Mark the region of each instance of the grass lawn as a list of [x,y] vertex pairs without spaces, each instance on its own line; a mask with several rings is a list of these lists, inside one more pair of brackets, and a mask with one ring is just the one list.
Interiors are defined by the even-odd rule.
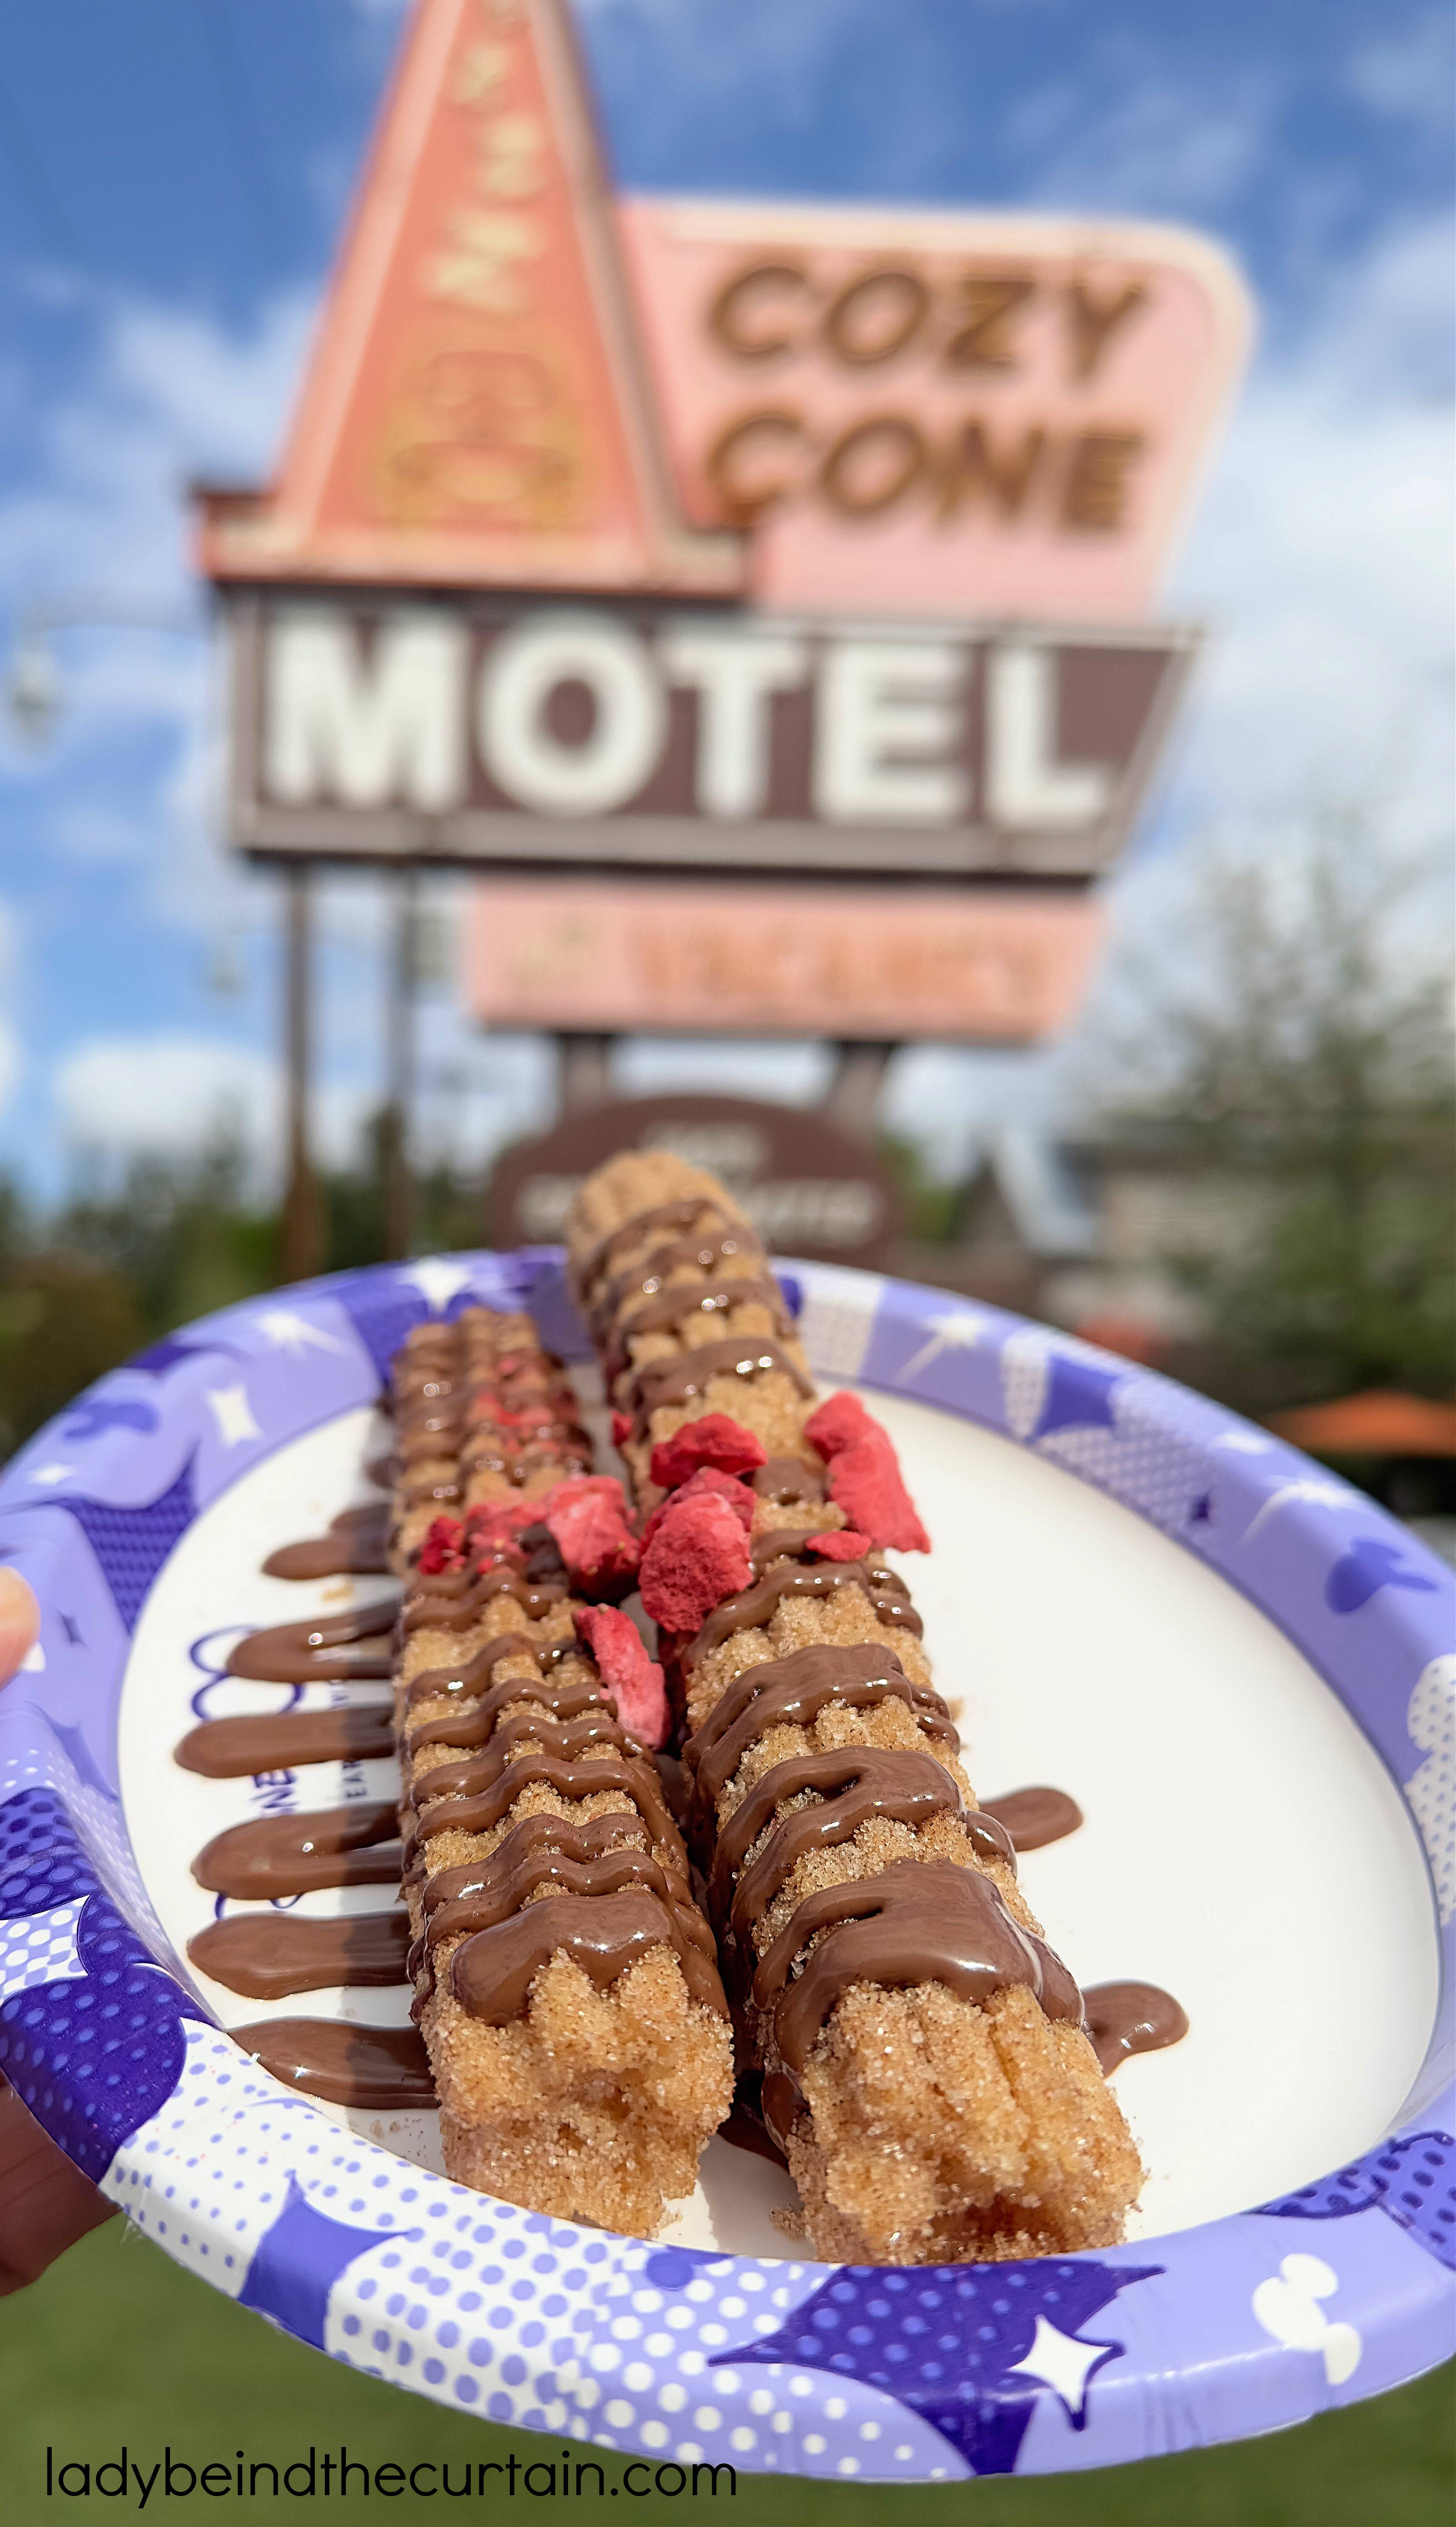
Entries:
[[[549,2456],[555,2444],[475,2421],[343,2369],[288,2340],[171,2264],[158,2248],[114,2221],[82,2242],[33,2288],[0,2302],[0,2523],[27,2527],[47,2517],[93,2521],[136,2514],[136,2497],[46,2497],[46,2450],[96,2465],[115,2460],[124,2443],[147,2470],[169,2442],[177,2460],[230,2463],[238,2448],[282,2466],[312,2444],[377,2464],[449,2460],[458,2481],[467,2461]],[[740,2475],[735,2509],[754,2527],[810,2527],[832,2516],[838,2527],[910,2527],[960,2514],[969,2502],[984,2527],[1055,2527],[1074,2520],[1129,2527],[1448,2527],[1456,2479],[1456,2402],[1450,2366],[1393,2395],[1254,2443],[1079,2477],[985,2481],[932,2490],[823,2485]],[[380,2496],[359,2492],[281,2506],[283,2513],[364,2521],[379,2515]],[[670,2503],[677,2516],[722,2515],[727,2486],[715,2503],[704,2492]],[[385,2515],[437,2516],[407,2488]],[[160,2479],[147,2505],[154,2518],[176,2519],[179,2504],[163,2501]],[[472,2508],[494,2507],[506,2491],[498,2475]],[[624,2461],[603,2457],[609,2490]],[[183,2514],[210,2514],[200,2491]],[[276,2515],[263,2479],[264,2515]]]

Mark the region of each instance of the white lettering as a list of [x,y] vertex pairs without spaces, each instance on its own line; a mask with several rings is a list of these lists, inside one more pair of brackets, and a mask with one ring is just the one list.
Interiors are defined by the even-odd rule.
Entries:
[[[556,614],[535,617],[508,631],[495,643],[482,667],[477,703],[477,737],[484,765],[506,794],[535,811],[568,815],[604,814],[620,807],[641,788],[660,757],[667,727],[667,702],[653,662],[641,642],[625,626],[604,616]],[[548,726],[544,712],[553,691],[571,682],[582,684],[590,695],[595,716],[590,731],[579,744],[565,744]]]
[[875,642],[849,638],[830,643],[820,675],[815,771],[816,802],[820,813],[831,821],[951,823],[965,811],[966,782],[963,767],[948,758],[961,733],[968,652],[951,642]]
[[700,811],[719,820],[744,819],[760,813],[767,801],[770,761],[768,701],[772,694],[793,689],[804,681],[806,653],[802,643],[789,637],[692,627],[668,633],[660,651],[670,682],[694,689],[699,696],[697,798]]
[[447,810],[459,804],[466,787],[464,706],[467,636],[463,624],[440,614],[402,611],[380,626],[367,657],[350,617],[334,609],[301,608],[273,619],[268,630],[265,696],[266,780],[274,798],[298,805],[332,798],[353,808],[379,807],[394,799],[421,812]]
[[1113,777],[1105,764],[1059,762],[1056,749],[1057,663],[1054,652],[1038,645],[1020,644],[992,647],[987,662],[986,718],[986,805],[991,821],[1005,828],[1071,828],[1093,824],[1108,810]]

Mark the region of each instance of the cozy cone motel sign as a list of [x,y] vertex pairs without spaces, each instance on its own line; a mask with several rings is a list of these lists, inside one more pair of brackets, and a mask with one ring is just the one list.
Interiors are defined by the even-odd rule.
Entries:
[[420,0],[410,24],[276,484],[265,494],[203,501],[201,562],[223,594],[232,652],[232,833],[254,854],[477,866],[471,986],[482,1018],[558,1029],[707,1028],[1028,1040],[1071,1013],[1096,940],[1091,882],[1121,851],[1189,658],[1189,636],[1148,621],[1160,569],[1238,363],[1247,324],[1240,285],[1214,247],[1180,231],[1030,218],[612,197],[605,183],[565,0]]

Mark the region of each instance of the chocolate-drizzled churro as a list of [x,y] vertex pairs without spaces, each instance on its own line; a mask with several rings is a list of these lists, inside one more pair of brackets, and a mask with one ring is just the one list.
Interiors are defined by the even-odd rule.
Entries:
[[[396,1551],[413,1552],[397,1632],[395,1728],[404,1780],[400,1813],[417,2009],[439,2095],[446,2169],[457,2179],[551,2214],[650,2235],[669,2200],[692,2191],[699,2149],[727,2113],[732,2089],[730,2034],[711,1934],[693,1895],[685,1851],[650,1755],[629,1728],[662,1681],[626,1616],[577,1594],[553,1531],[530,1511],[590,1463],[568,1387],[527,1321],[472,1309],[453,1325],[420,1328],[398,1356],[393,1378],[401,1466]],[[589,1520],[612,1485],[567,1484]],[[467,1515],[440,1518],[442,1499]]]
[[762,2116],[789,2159],[814,2251],[835,2259],[911,2263],[1060,2252],[1116,2242],[1142,2171],[1083,2029],[1080,1995],[1023,1900],[1005,1829],[978,1811],[946,1706],[934,1693],[910,1592],[882,1553],[926,1544],[885,1436],[850,1396],[822,1406],[752,1226],[716,1181],[663,1153],[617,1158],[582,1187],[568,1227],[575,1287],[602,1356],[621,1447],[640,1503],[657,1515],[642,1561],[642,1601],[662,1624],[662,1655],[693,1787],[689,1820],[734,2014],[741,2070],[760,2080]]
[[423,1326],[405,1349],[420,1370],[395,1397],[393,1559],[405,1572],[434,1518],[499,1502],[542,1499],[564,1478],[590,1470],[591,1442],[580,1425],[577,1398],[560,1363],[542,1351],[529,1318],[473,1308],[451,1325]]

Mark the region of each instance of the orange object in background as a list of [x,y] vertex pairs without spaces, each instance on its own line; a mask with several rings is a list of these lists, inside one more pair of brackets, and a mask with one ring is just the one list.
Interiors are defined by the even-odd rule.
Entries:
[[1168,1337],[1157,1328],[1143,1319],[1109,1312],[1091,1315],[1074,1327],[1078,1338],[1141,1366],[1158,1367],[1168,1356],[1170,1345]]
[[1441,1403],[1396,1391],[1376,1389],[1320,1405],[1295,1409],[1269,1418],[1267,1426],[1295,1446],[1320,1456],[1425,1457],[1456,1457],[1456,1402]]

